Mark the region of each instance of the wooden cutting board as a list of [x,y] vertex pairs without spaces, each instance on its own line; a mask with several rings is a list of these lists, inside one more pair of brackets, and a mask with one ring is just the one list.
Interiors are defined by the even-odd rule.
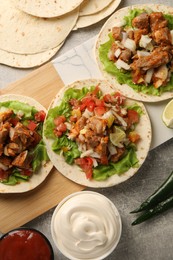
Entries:
[[[0,194],[0,232],[4,233],[10,230],[18,227],[26,223],[47,211],[55,206],[66,196],[70,194],[84,189],[84,187],[73,182],[69,180],[62,175],[54,168],[53,169],[45,181],[37,188],[29,192],[18,194]],[[24,78],[18,81],[11,84],[4,89],[0,90],[0,94],[5,94],[9,93],[25,95],[29,96],[34,98],[47,108],[48,108],[50,102],[56,94],[60,88],[64,85],[60,77],[51,63],[49,63],[35,70]]]

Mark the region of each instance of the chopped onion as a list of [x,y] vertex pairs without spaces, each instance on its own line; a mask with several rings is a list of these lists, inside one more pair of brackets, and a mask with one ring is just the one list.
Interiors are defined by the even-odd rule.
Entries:
[[164,64],[165,65],[161,65],[155,73],[154,75],[158,78],[162,80],[163,81],[165,81],[167,79],[168,75],[168,69],[166,65]]
[[123,61],[124,60],[118,59],[115,64],[118,69],[122,69],[122,68],[126,70],[130,70],[130,65]]
[[134,40],[127,38],[124,43],[124,47],[125,47],[133,52],[135,52],[136,48],[136,44]]
[[91,112],[87,109],[86,108],[83,114],[84,117],[89,118],[92,116],[93,116],[93,112]]
[[138,57],[147,56],[149,56],[151,54],[147,51],[139,51],[138,49],[137,53]]
[[149,84],[151,81],[154,71],[153,67],[152,69],[147,70],[146,74],[144,78],[145,83]]
[[68,122],[63,123],[66,125],[68,130],[70,130],[72,128],[72,124],[71,124]]
[[122,42],[121,40],[122,44],[124,44],[127,38],[128,37],[126,32],[122,32]]
[[93,152],[93,150],[91,149],[87,150],[85,152],[81,153],[80,157],[82,158],[88,156],[90,156]]
[[115,146],[110,142],[108,144],[108,149],[110,154],[113,155],[117,153],[117,150]]
[[93,164],[93,166],[94,168],[98,166],[98,163],[96,159],[94,158],[92,158]]
[[146,49],[149,43],[151,43],[152,39],[153,38],[151,38],[147,35],[142,35],[140,41],[139,42],[139,46]]
[[127,127],[127,122],[120,116],[114,111],[113,112],[113,113],[120,122],[121,122],[122,126]]
[[117,59],[121,53],[121,49],[119,47],[115,52],[114,54]]

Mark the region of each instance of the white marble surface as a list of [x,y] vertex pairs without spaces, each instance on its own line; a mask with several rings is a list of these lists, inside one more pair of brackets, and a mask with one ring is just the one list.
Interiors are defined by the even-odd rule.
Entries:
[[[135,217],[128,213],[138,206],[140,202],[153,192],[169,174],[173,169],[172,159],[173,157],[173,143],[171,139],[170,140],[150,151],[146,161],[135,176],[128,181],[112,188],[102,189],[95,190],[106,196],[114,202],[120,212],[122,218],[123,230],[121,239],[116,250],[105,260],[173,260],[173,254],[172,241],[173,235],[173,217],[172,219],[173,209],[145,223],[132,228],[131,223]],[[91,27],[72,32],[60,51],[56,56],[57,60],[53,62],[57,68],[59,73],[62,74],[65,67],[68,74],[64,81],[68,83],[76,79],[76,67],[82,69],[82,73],[77,78],[87,76],[94,77],[99,76],[99,72],[95,70],[90,70],[95,66],[91,52],[85,47],[85,43],[82,47],[76,47],[89,39],[93,39],[99,31],[105,20]],[[28,223],[25,226],[36,228],[44,233],[50,240],[53,246],[55,255],[55,260],[67,260],[55,247],[52,240],[50,232],[50,222],[54,208],[39,217]],[[33,70],[23,70],[15,69],[0,65],[0,87],[3,88],[9,83],[19,79]],[[157,118],[158,125],[154,125],[153,148],[158,142],[158,135],[163,141],[167,139],[167,129],[160,126],[160,116],[158,112],[158,107],[149,104],[147,107],[152,118]],[[147,2],[143,0],[122,0],[120,7],[124,7],[129,5]],[[77,52],[78,48],[84,48],[88,59],[83,62]],[[173,6],[173,2],[170,0],[160,1],[162,0],[153,0],[152,3],[162,3]],[[171,138],[172,131],[170,130],[168,139]],[[92,40],[86,45],[92,44]]]

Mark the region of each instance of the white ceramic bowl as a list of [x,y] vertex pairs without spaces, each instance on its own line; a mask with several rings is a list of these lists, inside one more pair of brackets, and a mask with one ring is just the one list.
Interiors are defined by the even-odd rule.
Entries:
[[72,194],[63,199],[54,211],[51,222],[51,232],[53,240],[56,246],[61,252],[63,255],[72,260],[101,260],[108,256],[116,247],[120,239],[122,230],[122,224],[119,212],[113,203],[106,197],[97,192],[87,191],[80,191]]

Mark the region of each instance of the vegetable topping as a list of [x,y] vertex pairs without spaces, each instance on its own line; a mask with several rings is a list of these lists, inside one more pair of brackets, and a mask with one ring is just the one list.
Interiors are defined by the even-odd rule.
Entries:
[[[76,163],[85,173],[87,179],[93,179],[102,180],[107,178],[111,175],[117,173],[121,173],[127,170],[127,168],[134,167],[138,161],[135,155],[136,144],[140,139],[139,133],[135,132],[135,126],[139,123],[141,110],[137,104],[129,107],[126,104],[126,99],[118,92],[111,94],[107,94],[103,95],[99,87],[99,86],[81,89],[68,89],[65,93],[61,104],[57,107],[50,109],[49,111],[45,129],[45,136],[51,137],[55,140],[52,146],[53,151],[63,155],[67,163],[71,164]],[[124,170],[117,171],[115,164],[123,159],[128,161],[126,161]],[[97,172],[101,170],[103,166],[103,172],[97,176]],[[132,152],[131,156],[128,154]]]
[[[38,169],[43,159],[47,159],[48,158],[44,155],[42,159],[40,155],[45,153],[44,146],[42,143],[42,126],[45,116],[45,111],[37,111],[35,108],[17,101],[8,101],[0,104],[0,182],[5,184],[14,185],[30,178],[34,172]],[[38,152],[40,154],[38,157]]]

